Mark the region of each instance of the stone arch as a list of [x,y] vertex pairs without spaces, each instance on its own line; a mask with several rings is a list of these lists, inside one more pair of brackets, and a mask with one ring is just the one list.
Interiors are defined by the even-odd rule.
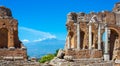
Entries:
[[117,31],[115,32],[119,34],[119,28],[117,27],[107,27],[111,30]]
[[115,47],[114,48],[115,44],[116,37],[119,37],[119,32],[118,34],[117,29],[110,28],[110,32],[109,43],[109,48],[110,60],[112,60],[113,56],[114,49]]
[[[114,30],[118,35],[119,36],[120,36],[119,34],[119,30],[118,29],[113,27],[109,27],[110,30]],[[120,38],[120,37],[119,37],[119,38]]]
[[[120,40],[119,30],[117,28],[113,27],[108,27],[110,31],[110,34],[107,35],[109,35],[108,42],[108,46],[109,44],[108,48],[109,50],[110,60],[114,59],[113,58],[113,54],[114,50],[114,47],[115,49],[114,44],[117,36]],[[102,38],[103,40],[103,35],[105,32],[106,31],[102,31]],[[103,45],[101,46],[105,47],[104,46],[105,42],[104,44],[105,39],[104,37]],[[103,50],[104,52],[104,47]],[[105,35],[104,34],[104,36],[105,36]]]
[[0,31],[0,48],[7,48],[8,46],[8,30],[5,28],[1,28]]

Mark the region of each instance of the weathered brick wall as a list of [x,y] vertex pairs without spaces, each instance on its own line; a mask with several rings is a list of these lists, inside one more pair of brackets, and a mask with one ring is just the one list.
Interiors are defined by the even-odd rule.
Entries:
[[[45,66],[45,65],[41,64],[38,62],[33,62],[21,61],[0,61],[0,66]],[[47,64],[46,66],[49,66]]]
[[[19,39],[18,34],[18,21],[12,17],[12,14],[10,9],[2,6],[0,6],[0,57],[9,56],[21,56],[25,58],[23,59],[27,59],[27,56],[26,49]],[[12,50],[9,49],[13,48],[12,49]]]
[[0,60],[2,60],[4,56],[5,57],[16,57],[23,56],[23,60],[27,59],[27,54],[26,50],[20,49],[8,50],[10,49],[0,49]]
[[74,59],[78,59],[87,58],[102,58],[102,51],[96,50],[66,50],[65,53],[66,56],[73,56]]

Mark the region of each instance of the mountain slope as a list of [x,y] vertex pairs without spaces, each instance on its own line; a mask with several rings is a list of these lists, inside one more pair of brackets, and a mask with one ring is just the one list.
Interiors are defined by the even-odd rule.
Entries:
[[46,39],[46,40],[35,42],[28,43],[24,44],[27,48],[27,50],[28,56],[32,57],[36,57],[39,58],[44,55],[51,53],[55,53],[56,50],[62,48],[63,49],[64,48],[65,40],[51,39]]

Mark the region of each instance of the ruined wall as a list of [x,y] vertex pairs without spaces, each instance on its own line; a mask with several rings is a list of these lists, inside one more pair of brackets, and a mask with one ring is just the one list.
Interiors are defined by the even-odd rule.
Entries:
[[[0,55],[1,53],[0,58],[0,60],[6,59],[7,60],[13,60],[11,58],[14,58],[15,59],[14,57],[22,57],[24,58],[20,58],[20,61],[21,60],[26,60],[27,59],[26,52],[27,54],[26,50],[22,49],[17,49],[13,50],[7,49],[0,49]],[[15,60],[19,60],[19,59],[19,58],[18,58]],[[7,57],[12,57],[10,58],[6,58]]]
[[[109,36],[108,34],[108,41],[109,39],[108,43],[109,45],[108,49],[110,57],[110,59],[111,61],[116,54],[118,58],[119,56],[120,58],[120,56],[115,53],[119,53],[120,47],[120,2],[118,3],[116,3],[113,9],[113,11],[104,11],[96,13],[95,12],[91,12],[88,14],[82,12],[78,13],[70,12],[67,16],[67,21],[66,25],[68,33],[68,36],[66,37],[71,37],[70,43],[71,41],[71,47],[69,48],[73,49],[77,49],[77,25],[79,22],[80,28],[80,44],[81,42],[80,49],[81,47],[80,51],[81,50],[80,52],[78,52],[71,50],[67,51],[66,49],[66,55],[72,55],[76,57],[77,58],[82,58],[83,56],[80,57],[80,55],[77,55],[77,53],[84,54],[82,51],[88,49],[89,45],[88,46],[89,35],[88,31],[89,31],[88,25],[91,19],[94,15],[97,17],[93,18],[96,20],[94,21],[96,22],[92,23],[92,49],[94,50],[94,49],[98,50],[98,25],[101,24],[101,34],[100,32],[101,36],[101,44],[102,50],[101,52],[97,51],[99,53],[93,54],[96,56],[99,54],[103,56],[104,46],[104,41],[102,41],[102,37],[105,31],[105,29],[104,29],[106,24],[107,24]],[[114,49],[116,48],[115,45],[116,45],[115,42],[115,41],[118,36],[119,41],[117,45],[118,46],[119,46],[117,50]],[[89,56],[89,50],[88,53],[86,51],[86,55],[87,53]],[[67,44],[69,43],[66,43],[66,47],[64,48],[67,48]],[[68,40],[67,38],[66,41]],[[93,52],[95,51],[93,51],[91,51]],[[120,60],[119,58],[116,59],[119,59]],[[115,52],[116,51],[118,52]]]
[[[12,17],[12,14],[10,9],[2,6],[0,8],[0,57],[5,57],[3,56],[7,57],[5,56],[12,56],[10,55],[15,56],[19,56],[19,55],[24,57],[24,59],[27,59],[27,56],[26,49],[22,43],[19,39],[18,34],[18,21]],[[23,50],[20,49],[25,49]]]
[[84,59],[89,58],[87,59],[98,58],[102,58],[102,51],[94,50],[66,50],[65,53],[66,56],[71,56],[75,59]]

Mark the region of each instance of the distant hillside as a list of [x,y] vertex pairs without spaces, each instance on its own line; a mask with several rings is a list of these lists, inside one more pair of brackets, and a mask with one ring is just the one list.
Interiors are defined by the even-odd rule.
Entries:
[[65,40],[52,39],[48,39],[46,40],[35,42],[28,43],[24,44],[27,48],[28,54],[30,57],[37,57],[38,58],[44,55],[51,53],[55,53],[56,50],[62,48],[64,48]]

